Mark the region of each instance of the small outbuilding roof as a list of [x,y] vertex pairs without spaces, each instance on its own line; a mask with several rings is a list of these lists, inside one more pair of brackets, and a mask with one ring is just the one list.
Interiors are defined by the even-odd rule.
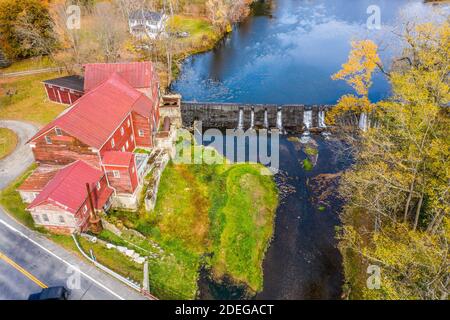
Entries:
[[84,78],[80,76],[74,75],[70,75],[72,76],[68,76],[51,79],[43,81],[43,83],[69,89],[75,90],[81,92],[85,91],[84,90]]
[[31,192],[41,192],[49,182],[56,174],[60,168],[60,167],[41,165],[17,188],[18,191]]

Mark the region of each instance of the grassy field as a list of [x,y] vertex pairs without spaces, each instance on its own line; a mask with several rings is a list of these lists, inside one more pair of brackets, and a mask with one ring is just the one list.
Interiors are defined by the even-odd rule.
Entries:
[[[43,74],[35,75],[11,78],[6,78],[0,79],[0,119],[6,119],[19,120],[31,122],[41,126],[51,121],[60,113],[65,109],[65,106],[48,101],[48,100],[42,81],[56,77],[61,76],[59,73],[45,73]],[[10,97],[8,91],[13,94]]]
[[277,205],[277,191],[271,178],[260,174],[260,166],[245,164],[240,165],[233,165],[220,175],[223,181],[217,181],[213,196],[215,204],[212,214],[212,225],[216,226],[215,234],[213,238],[215,243],[213,253],[212,265],[215,278],[219,279],[227,275],[239,283],[246,284],[252,292],[260,292],[263,287],[263,275],[262,264],[266,250],[273,233],[275,213]]
[[17,136],[12,130],[5,128],[0,128],[0,160],[6,157],[13,152],[16,147],[18,141],[18,137]]
[[181,50],[178,50],[178,57],[186,56],[192,54],[211,49],[214,44],[220,39],[221,35],[206,18],[197,18],[179,15],[175,15],[169,22],[168,27],[171,32],[186,32],[190,35],[185,38],[178,38],[176,41]]
[[0,192],[0,203],[3,208],[14,216],[14,218],[24,225],[31,229],[36,230],[41,230],[34,225],[34,222],[31,216],[26,210],[26,204],[23,203],[19,193],[16,190],[23,182],[32,172],[37,166],[33,164],[31,167],[26,170],[24,174],[13,182],[6,188]]
[[57,66],[47,57],[34,57],[36,58],[32,58],[15,62],[10,66],[6,68],[0,69],[1,73],[9,73],[23,71],[48,68]]

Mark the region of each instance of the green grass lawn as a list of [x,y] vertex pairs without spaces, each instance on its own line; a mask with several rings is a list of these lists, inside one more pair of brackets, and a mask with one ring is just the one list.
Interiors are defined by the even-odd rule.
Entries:
[[[42,74],[20,77],[0,79],[0,119],[6,119],[19,120],[31,122],[39,125],[43,125],[50,122],[66,108],[64,105],[53,103],[48,100],[42,81],[48,79],[54,78],[62,75],[58,73],[45,73]],[[7,91],[14,93],[11,97],[7,95]]]
[[182,57],[210,49],[219,39],[221,35],[206,18],[197,18],[179,15],[177,15],[170,19],[168,26],[172,32],[188,32],[189,36],[185,38],[177,38],[177,44],[182,46]]
[[213,234],[214,246],[212,264],[214,277],[219,279],[226,275],[238,283],[242,283],[248,286],[251,292],[255,293],[261,291],[263,287],[263,274],[262,265],[265,253],[273,233],[275,213],[278,204],[276,187],[270,176],[264,176],[260,174],[261,165],[238,164],[230,166],[221,176],[223,182],[217,181],[213,196],[215,203],[212,212],[212,224],[216,229]]
[[48,57],[36,57],[28,59],[22,60],[15,62],[10,66],[6,68],[0,69],[1,73],[10,73],[30,70],[41,69],[53,67],[57,67],[56,66]]
[[11,130],[6,128],[0,128],[0,160],[6,157],[13,152],[17,145],[18,139],[17,135]]
[[37,166],[33,164],[30,168],[28,168],[22,176],[18,178],[2,191],[0,193],[0,203],[4,209],[8,212],[18,221],[29,228],[35,230],[43,231],[36,227],[32,218],[28,211],[25,210],[27,205],[23,203],[19,193],[16,190],[23,182],[33,171]]

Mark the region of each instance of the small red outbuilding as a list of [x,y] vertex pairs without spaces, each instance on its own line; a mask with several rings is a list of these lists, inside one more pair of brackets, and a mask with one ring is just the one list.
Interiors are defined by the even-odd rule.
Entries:
[[84,94],[84,78],[76,75],[72,75],[43,81],[46,91],[49,100],[58,103],[62,104],[71,105],[77,100]]

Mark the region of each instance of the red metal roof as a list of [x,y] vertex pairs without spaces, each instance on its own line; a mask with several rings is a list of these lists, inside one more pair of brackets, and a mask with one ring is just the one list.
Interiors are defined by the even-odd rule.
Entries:
[[51,181],[45,187],[36,198],[27,208],[30,209],[45,203],[50,203],[60,207],[69,212],[75,214],[86,200],[87,196],[86,183],[90,183],[91,189],[93,192],[93,197],[95,208],[102,208],[113,191],[107,186],[102,194],[97,194],[96,184],[105,174],[101,171],[92,167],[83,161],[79,160],[68,166],[58,171]]
[[147,62],[114,63],[100,63],[86,64],[84,65],[85,71],[85,75],[84,88],[85,92],[93,89],[109,78],[112,74],[117,73],[127,81],[133,88],[147,88],[151,87],[154,76],[154,70],[151,62],[147,61]]
[[73,106],[64,112],[53,121],[38,132],[30,141],[32,141],[54,127],[58,127],[90,146],[100,149],[104,144],[120,125],[131,111],[135,111],[145,117],[150,118],[153,111],[153,103],[146,95],[133,88],[117,74],[112,74],[109,79],[95,89],[87,93],[75,102]]
[[130,152],[112,151],[106,151],[103,156],[102,163],[105,165],[109,165],[124,166],[128,167],[134,155],[134,154]]

